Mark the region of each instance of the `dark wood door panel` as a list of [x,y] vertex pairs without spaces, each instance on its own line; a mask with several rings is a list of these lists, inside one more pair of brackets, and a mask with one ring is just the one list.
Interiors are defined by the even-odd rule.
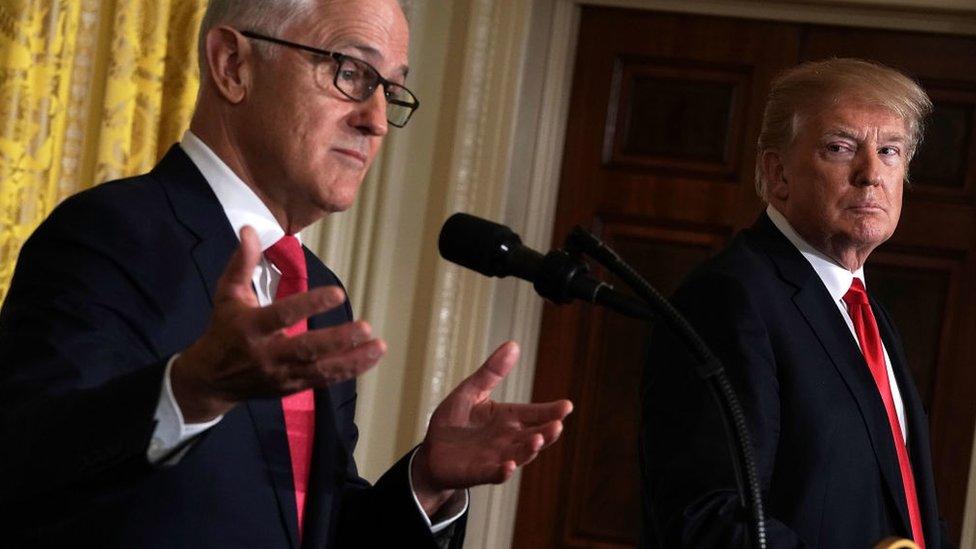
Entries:
[[646,177],[630,174],[603,174],[594,177],[595,182],[604,187],[604,194],[592,205],[602,211],[611,211],[618,214],[699,223],[738,225],[739,221],[734,208],[728,207],[740,201],[743,190],[739,187],[748,183],[732,184],[679,177],[674,177],[651,184]]
[[[564,534],[567,543],[585,546],[587,541],[598,540],[618,546],[633,545],[639,524],[639,485],[633,481],[639,476],[635,460],[637,453],[635,434],[638,428],[639,404],[637,385],[632,381],[640,378],[650,330],[649,324],[591,308],[582,312],[586,345],[581,351],[582,373],[575,398],[582,413],[576,419],[580,434],[575,445],[567,483],[569,510]],[[624,257],[633,258],[634,266],[662,291],[670,293],[691,269],[724,245],[730,232],[712,227],[681,228],[669,225],[658,226],[643,220],[597,219],[605,241]],[[613,277],[608,277],[615,287],[624,287]]]
[[[523,473],[522,493],[557,489],[559,505],[545,509],[547,528],[539,528],[522,519],[541,511],[535,498],[521,498],[516,540],[516,547],[631,547],[636,543],[639,503],[636,458],[636,434],[639,415],[637,385],[646,352],[648,324],[581,305],[559,308],[547,305],[543,316],[571,318],[558,333],[554,332],[540,341],[540,356],[573,357],[573,370],[555,372],[544,389],[537,384],[537,394],[551,392],[572,398],[576,405],[572,424],[566,430],[558,452],[546,452],[535,469],[559,467],[561,472],[556,481]],[[636,266],[658,288],[669,293],[693,267],[722,247],[731,235],[732,229],[705,225],[695,226],[613,215],[597,217],[595,225],[602,238]],[[612,276],[610,282],[621,287]]]
[[799,61],[835,57],[857,57],[874,60],[896,68],[923,80],[932,79],[951,81],[971,81],[973,77],[973,64],[976,54],[972,37],[873,29],[855,29],[844,27],[816,25],[804,25]]
[[700,62],[679,61],[623,55],[618,57],[614,70],[604,147],[606,164],[614,167],[634,168],[645,173],[687,172],[705,179],[736,180],[741,157],[743,124],[751,80],[750,67],[739,63],[705,65]]
[[913,187],[905,191],[903,208],[899,225],[889,243],[912,247],[929,248],[963,251],[971,250],[976,240],[976,215],[972,206],[927,200],[924,195],[920,196]]
[[[769,81],[777,72],[793,63],[798,52],[798,30],[787,25],[722,18],[711,18],[584,7],[567,132],[563,170],[581,183],[561,186],[560,203],[566,215],[558,215],[554,235],[563,235],[573,224],[592,222],[594,208],[615,213],[621,205],[628,214],[653,216],[662,206],[679,206],[688,214],[675,217],[694,221],[720,211],[759,210],[759,201],[754,194],[752,173],[759,116]],[[724,124],[711,125],[689,105],[723,93],[715,88],[716,83],[730,85],[729,118]],[[719,163],[704,157],[694,138],[718,144],[724,155]],[[646,106],[631,108],[666,96],[676,110],[667,114]],[[674,95],[680,90],[697,90],[697,99],[682,100]],[[729,213],[740,228],[752,220]],[[635,78],[637,89],[651,92],[651,96],[634,95]],[[676,136],[673,143],[663,144],[666,134]],[[635,130],[634,125],[659,125]],[[641,155],[641,145],[651,148]],[[641,144],[628,143],[627,136]]]
[[976,171],[970,169],[976,162],[976,83],[941,83],[937,81],[922,80],[936,108],[926,125],[925,137],[912,164],[911,177],[917,193],[925,198],[976,204]]
[[872,292],[896,319],[911,319],[911,322],[898,322],[907,359],[926,410],[931,411],[936,392],[937,377],[940,363],[944,364],[956,342],[952,328],[958,309],[958,297],[962,287],[965,255],[935,250],[921,250],[892,246],[887,246],[876,251],[865,270]]

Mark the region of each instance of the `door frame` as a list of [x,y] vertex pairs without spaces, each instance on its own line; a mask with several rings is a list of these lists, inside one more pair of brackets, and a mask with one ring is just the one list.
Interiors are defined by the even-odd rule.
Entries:
[[[521,235],[527,244],[546,249],[551,241],[563,153],[580,15],[584,5],[745,18],[925,32],[976,35],[976,9],[969,0],[793,0],[757,2],[746,0],[701,0],[693,3],[680,0],[535,0],[530,29],[538,33],[541,25],[549,25],[544,39],[528,38],[523,60],[524,71],[521,86],[528,93],[509,106],[518,112],[514,120],[534,122],[520,125],[520,131],[535,137],[530,146],[517,149],[510,159],[510,181],[497,183],[506,187],[504,222],[522,228]],[[528,401],[535,372],[535,353],[541,329],[541,306],[539,298],[524,285],[498,285],[491,301],[491,336],[510,334],[523,343],[524,352],[520,368],[509,376],[514,395]],[[472,533],[470,547],[495,547],[505,539],[511,545],[519,490],[506,489],[489,496],[490,507]],[[974,438],[960,548],[976,549],[976,442]],[[537,94],[537,100],[525,99]]]

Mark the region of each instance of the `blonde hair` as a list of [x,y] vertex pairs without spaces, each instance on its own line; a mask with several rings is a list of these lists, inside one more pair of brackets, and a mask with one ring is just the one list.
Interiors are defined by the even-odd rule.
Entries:
[[919,85],[909,77],[887,66],[855,58],[836,58],[828,60],[804,63],[783,72],[772,83],[763,116],[761,132],[758,140],[755,175],[756,190],[762,200],[766,200],[766,183],[764,178],[762,158],[765,152],[772,150],[785,152],[791,145],[805,116],[817,108],[852,95],[867,104],[879,106],[890,110],[905,121],[909,135],[907,158],[909,162],[922,139],[924,118],[932,111],[932,102]]

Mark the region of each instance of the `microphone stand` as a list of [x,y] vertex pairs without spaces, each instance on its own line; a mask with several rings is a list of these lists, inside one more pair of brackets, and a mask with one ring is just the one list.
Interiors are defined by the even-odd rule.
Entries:
[[697,375],[708,384],[720,408],[732,460],[740,502],[749,512],[750,525],[748,538],[753,548],[766,549],[766,528],[760,487],[753,448],[742,408],[720,361],[682,315],[654,288],[638,273],[601,240],[580,226],[576,226],[567,238],[565,247],[569,252],[559,252],[569,257],[587,255],[623,280],[641,299],[647,306],[621,297],[607,285],[600,283],[594,290],[591,302],[607,307],[627,316],[649,320],[655,315],[683,340],[695,359]]

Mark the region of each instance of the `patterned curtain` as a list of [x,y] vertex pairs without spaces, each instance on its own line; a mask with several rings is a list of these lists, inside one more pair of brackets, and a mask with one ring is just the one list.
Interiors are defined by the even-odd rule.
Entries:
[[63,198],[102,181],[148,171],[188,125],[198,85],[196,54],[196,34],[207,0],[0,0],[0,301],[5,296],[20,247],[33,230]]

